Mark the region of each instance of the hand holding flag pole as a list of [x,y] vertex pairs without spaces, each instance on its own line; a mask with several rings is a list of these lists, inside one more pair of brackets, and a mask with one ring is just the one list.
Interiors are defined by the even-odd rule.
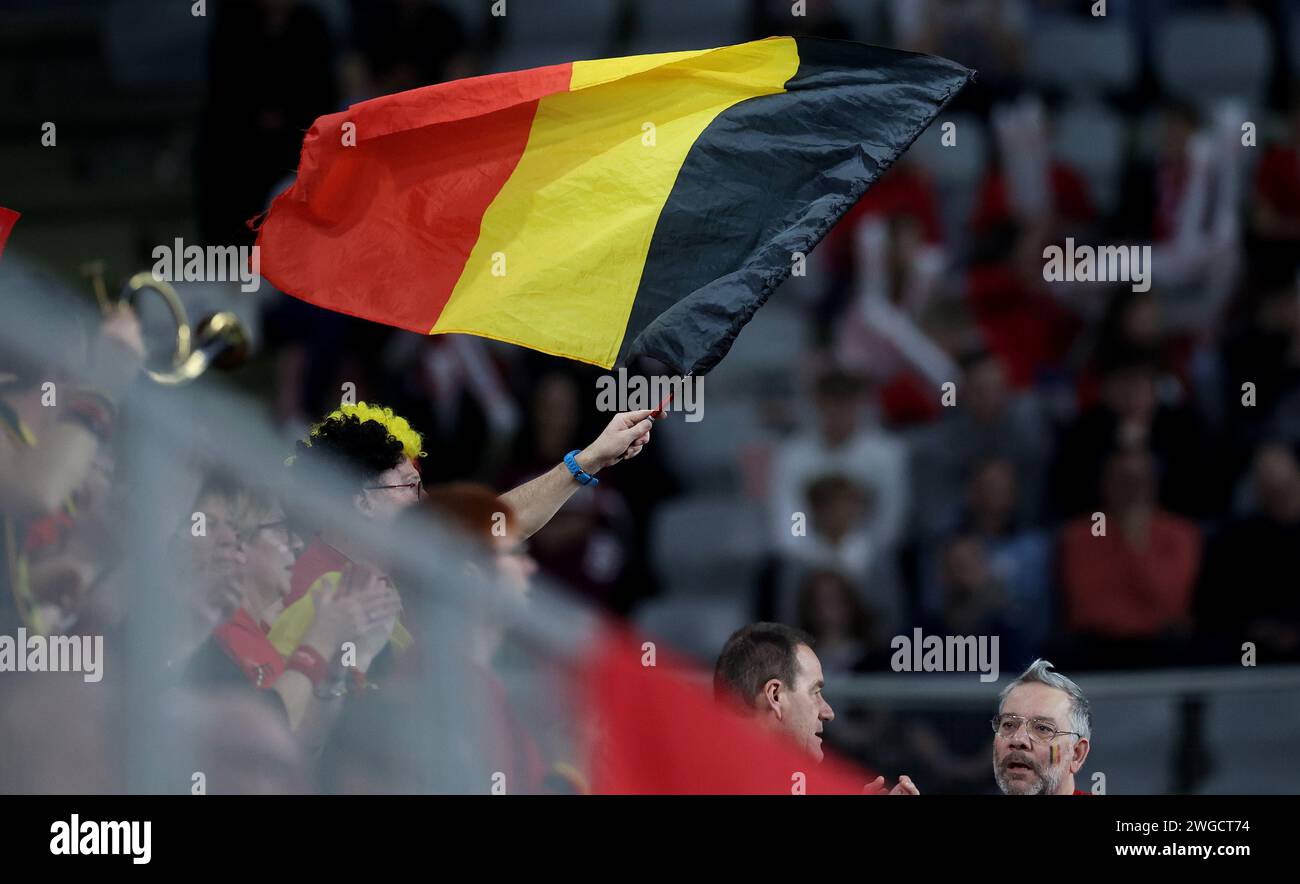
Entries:
[[[636,456],[649,441],[650,437],[650,428],[647,428],[643,434],[638,437],[616,458],[615,462],[619,462]],[[666,416],[666,407],[673,395],[670,391],[655,410],[649,412],[648,419],[652,423]]]

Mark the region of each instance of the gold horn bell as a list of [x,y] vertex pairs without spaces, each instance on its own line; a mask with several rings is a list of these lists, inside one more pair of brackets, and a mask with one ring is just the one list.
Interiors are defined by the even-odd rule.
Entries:
[[[170,283],[155,279],[150,272],[144,271],[132,275],[125,285],[123,300],[135,308],[140,295],[147,290],[155,291],[166,305],[176,326],[175,345],[170,367],[164,370],[145,369],[148,376],[160,385],[177,386],[192,382],[210,367],[229,371],[242,364],[248,355],[250,342],[247,328],[234,312],[222,311],[208,315],[192,328],[184,305],[178,292]],[[96,298],[105,314],[113,308],[104,289],[103,262],[91,262],[83,270],[92,277]]]
[[216,312],[204,318],[191,330],[186,311],[178,293],[170,283],[157,280],[148,272],[138,272],[128,280],[126,297],[133,305],[139,293],[147,289],[157,292],[167,305],[176,324],[176,344],[171,367],[168,371],[149,370],[148,374],[156,382],[166,385],[181,385],[196,380],[210,365],[228,371],[241,364],[248,355],[249,337],[245,326],[233,312],[225,311]]

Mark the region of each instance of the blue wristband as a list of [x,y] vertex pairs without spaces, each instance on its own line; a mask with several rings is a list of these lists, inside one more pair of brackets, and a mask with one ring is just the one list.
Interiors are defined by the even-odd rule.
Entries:
[[575,455],[579,453],[581,449],[576,449],[566,454],[564,458],[564,462],[576,481],[583,485],[594,485],[599,484],[599,480],[594,476],[587,473],[576,462]]

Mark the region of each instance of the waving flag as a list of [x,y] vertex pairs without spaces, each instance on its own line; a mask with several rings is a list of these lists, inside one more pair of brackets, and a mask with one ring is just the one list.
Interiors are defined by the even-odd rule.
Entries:
[[374,99],[317,120],[305,138],[296,182],[273,202],[258,235],[263,275],[279,289],[322,307],[423,333],[469,333],[609,368],[636,353],[657,357],[679,373],[704,373],[723,357],[745,323],[808,252],[914,140],[972,75],[968,69],[942,59],[846,42],[780,37],[716,49],[578,62],[444,83]]

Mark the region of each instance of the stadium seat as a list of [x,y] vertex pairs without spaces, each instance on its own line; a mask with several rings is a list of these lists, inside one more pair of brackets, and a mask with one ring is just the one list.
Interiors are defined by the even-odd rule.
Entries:
[[688,598],[677,596],[650,600],[641,606],[634,618],[636,625],[648,638],[666,643],[667,649],[693,657],[701,665],[712,666],[726,641],[734,631],[752,620],[745,600],[722,597]]
[[743,42],[746,36],[747,0],[651,0],[639,4],[637,11],[638,24],[628,54],[635,55],[715,47]]
[[796,380],[796,371],[811,343],[811,330],[806,312],[784,304],[771,302],[783,297],[779,290],[769,303],[759,310],[738,336],[726,358],[707,377],[705,384],[710,394],[730,397],[790,392]]
[[1124,23],[1062,18],[1046,21],[1029,42],[1028,72],[1031,79],[1043,87],[1058,89],[1071,94],[1096,94],[1124,90],[1134,85],[1138,70],[1138,55],[1133,32]]
[[1158,36],[1155,51],[1155,66],[1162,86],[1171,93],[1203,106],[1231,96],[1255,106],[1262,100],[1272,63],[1272,47],[1266,24],[1257,14],[1244,10],[1230,13],[1190,13],[1172,17]]
[[657,442],[662,445],[670,467],[686,486],[695,489],[733,490],[739,486],[741,475],[740,453],[746,444],[756,444],[762,438],[762,428],[754,407],[748,402],[727,401],[724,397],[713,398],[707,375],[703,384],[703,420],[688,422],[682,412],[673,412],[654,429]]
[[652,565],[669,595],[722,595],[749,598],[764,551],[763,522],[758,508],[744,500],[729,496],[697,495],[665,502],[654,515],[650,528],[650,550]]
[[1088,181],[1090,194],[1098,208],[1104,215],[1112,212],[1118,203],[1120,182],[1125,158],[1127,132],[1123,120],[1100,104],[1086,103],[1067,107],[1056,119],[1053,129],[1053,148],[1056,156],[1082,174]]

